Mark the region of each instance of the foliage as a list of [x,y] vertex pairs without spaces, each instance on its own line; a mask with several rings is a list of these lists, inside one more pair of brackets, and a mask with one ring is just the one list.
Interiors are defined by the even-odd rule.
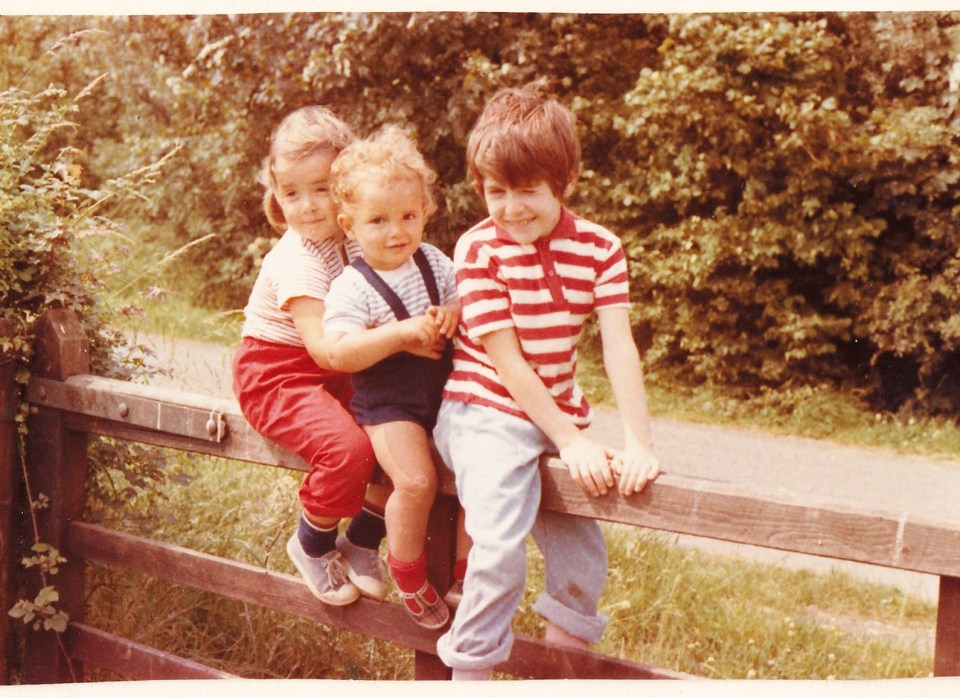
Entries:
[[[573,207],[621,234],[631,255],[636,329],[653,372],[699,382],[739,386],[747,396],[766,388],[833,382],[843,385],[870,383],[876,405],[946,412],[960,404],[958,289],[958,106],[960,35],[958,13],[813,13],[697,15],[583,15],[516,13],[316,13],[196,16],[0,18],[6,73],[28,71],[26,83],[84,86],[107,64],[112,77],[100,87],[101,99],[82,105],[86,130],[72,159],[93,187],[182,147],[177,166],[141,190],[149,197],[136,218],[136,239],[174,249],[213,233],[214,239],[185,253],[177,267],[183,288],[211,309],[240,309],[272,236],[264,221],[255,177],[271,128],[291,109],[309,103],[329,104],[362,134],[387,121],[401,122],[412,131],[441,178],[440,210],[431,223],[433,240],[445,249],[484,212],[466,177],[462,151],[469,127],[491,91],[542,75],[551,77],[559,97],[575,109],[582,127],[584,170]],[[70,60],[35,61],[51,39],[81,28],[93,30]]]
[[59,594],[53,586],[44,586],[38,593],[33,602],[21,598],[9,612],[10,617],[22,619],[25,624],[32,624],[35,630],[43,629],[64,632],[67,626],[68,616],[65,612],[58,610],[55,604],[59,599]]
[[[957,52],[957,15],[674,17],[654,65],[644,67],[609,124],[624,138],[606,208],[620,210],[618,227],[639,229],[631,241],[635,290],[646,300],[636,311],[637,321],[653,326],[652,363],[679,366],[693,379],[740,385],[747,389],[831,379],[853,380],[878,367],[882,398],[894,405],[912,391],[929,409],[946,408],[960,397],[956,389],[957,262],[955,253],[960,241],[960,208],[957,92],[947,84]],[[915,383],[897,386],[910,363],[918,369]]]
[[[99,300],[109,271],[101,258],[87,257],[91,239],[121,234],[123,229],[106,216],[121,204],[139,196],[137,188],[152,183],[164,161],[90,185],[85,174],[83,150],[78,146],[80,129],[75,117],[107,77],[100,74],[75,94],[53,84],[34,92],[21,87],[36,67],[48,60],[55,62],[61,52],[81,45],[95,33],[83,30],[54,43],[45,53],[24,64],[22,76],[11,75],[9,63],[0,90],[0,318],[11,324],[10,336],[0,337],[2,354],[17,365],[17,381],[27,382],[33,352],[35,324],[47,309],[67,308],[76,314],[90,343],[91,370],[104,376],[127,377],[137,369],[124,361],[119,350],[127,345],[118,330],[111,328],[111,315]],[[60,564],[67,562],[54,547],[41,541],[38,518],[49,503],[47,496],[35,488],[23,463],[32,553],[22,558],[22,565],[39,573],[42,588],[32,601],[21,599],[8,614],[34,627],[63,632],[68,617],[55,606],[60,596],[48,577],[57,574]],[[136,484],[156,483],[159,474],[134,449],[93,460],[93,474],[107,477],[112,470]],[[26,406],[21,405],[16,418],[21,441],[19,450],[22,458],[27,427]],[[96,478],[91,496],[97,502]]]

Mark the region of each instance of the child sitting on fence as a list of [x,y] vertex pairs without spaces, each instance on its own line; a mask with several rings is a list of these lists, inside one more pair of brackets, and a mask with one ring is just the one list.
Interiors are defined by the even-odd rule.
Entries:
[[442,628],[449,620],[449,609],[427,578],[425,544],[429,514],[438,488],[430,437],[451,363],[452,347],[449,341],[457,329],[459,306],[451,261],[435,247],[423,242],[424,225],[436,207],[432,191],[436,177],[410,139],[399,128],[389,126],[344,150],[333,164],[331,175],[332,193],[340,211],[338,219],[349,240],[357,242],[363,253],[332,284],[326,299],[324,334],[331,366],[353,373],[354,397],[351,404],[357,422],[367,430],[380,465],[392,481],[394,489],[385,506],[389,566],[404,607],[417,623],[428,628]]
[[[531,532],[544,557],[547,587],[532,609],[547,620],[547,640],[583,648],[598,640],[607,625],[597,606],[606,578],[606,545],[597,521],[539,510],[541,484],[538,466],[542,454],[557,451],[574,479],[589,495],[601,496],[616,485],[625,497],[639,491],[659,473],[653,450],[640,360],[630,327],[627,262],[619,240],[613,233],[568,211],[563,203],[573,190],[580,163],[580,147],[572,113],[555,101],[541,96],[542,84],[498,92],[486,106],[468,138],[467,164],[490,217],[465,233],[457,243],[454,259],[462,312],[453,365],[434,433],[438,450],[455,474],[457,490],[466,515],[466,530],[473,542],[460,606],[450,629],[438,640],[438,654],[457,679],[488,679],[493,666],[508,659],[513,641],[511,621],[525,590],[526,536]],[[597,311],[605,367],[625,426],[625,449],[616,452],[582,433],[592,412],[575,380],[577,343],[588,314]]]
[[[311,106],[290,113],[273,132],[269,151],[259,177],[265,188],[264,207],[268,220],[283,235],[265,258],[245,309],[241,343],[233,362],[234,390],[244,416],[257,431],[305,460],[311,466],[298,492],[302,510],[298,530],[287,543],[287,552],[313,594],[329,605],[344,605],[355,601],[361,593],[382,600],[387,592],[378,548],[385,533],[382,507],[390,490],[369,483],[377,463],[368,436],[356,423],[348,407],[352,394],[349,376],[331,368],[322,350],[324,299],[334,278],[360,253],[356,243],[344,240],[328,185],[332,160],[355,139],[348,126],[324,107]],[[353,517],[344,534],[338,536],[338,525],[343,517]]]

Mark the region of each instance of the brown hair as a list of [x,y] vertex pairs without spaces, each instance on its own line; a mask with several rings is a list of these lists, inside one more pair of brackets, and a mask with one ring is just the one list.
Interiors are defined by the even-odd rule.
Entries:
[[263,159],[258,179],[265,188],[263,207],[268,221],[279,232],[284,232],[288,226],[276,195],[276,173],[320,151],[329,149],[339,153],[355,140],[354,134],[348,126],[324,106],[307,106],[288,114],[274,130],[271,136],[269,154]]
[[466,154],[468,169],[482,198],[484,178],[490,177],[514,187],[546,182],[556,197],[562,200],[566,188],[577,176],[580,164],[581,148],[573,114],[556,100],[546,96],[547,80],[541,79],[518,88],[500,89],[488,102],[469,135]]
[[422,185],[426,218],[437,210],[433,190],[437,177],[433,169],[427,164],[413,140],[397,126],[387,125],[367,138],[354,143],[342,151],[331,167],[330,192],[340,212],[350,218],[349,210],[357,203],[357,193],[362,183],[377,175],[392,181],[417,181]]

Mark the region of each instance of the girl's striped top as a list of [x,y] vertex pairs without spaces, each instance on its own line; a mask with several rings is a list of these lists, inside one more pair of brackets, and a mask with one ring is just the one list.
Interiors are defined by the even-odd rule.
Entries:
[[360,248],[354,241],[347,241],[342,245],[331,239],[316,241],[306,239],[292,229],[288,229],[264,258],[262,266],[244,311],[245,317],[241,336],[256,338],[265,341],[294,346],[305,346],[288,309],[290,300],[297,297],[308,297],[324,301],[334,278],[340,275],[347,263],[360,255]]

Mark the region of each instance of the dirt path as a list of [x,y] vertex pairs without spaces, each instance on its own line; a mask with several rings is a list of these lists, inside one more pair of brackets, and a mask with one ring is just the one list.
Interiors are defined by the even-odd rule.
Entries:
[[[656,446],[664,471],[716,480],[815,493],[823,496],[870,504],[899,505],[935,518],[960,510],[960,460],[947,460],[900,454],[890,450],[854,448],[810,439],[773,435],[767,433],[654,418],[653,427]],[[890,585],[935,604],[938,592],[938,577],[686,536],[671,536],[680,544],[793,569],[802,568],[824,573],[837,570],[867,581]],[[137,339],[157,354],[151,364],[166,369],[169,375],[159,375],[150,380],[153,384],[184,388],[207,395],[230,396],[230,349],[214,345],[150,335]],[[599,409],[591,433],[614,446],[622,443],[620,423],[614,410]],[[863,473],[870,472],[869,486],[864,486]]]

